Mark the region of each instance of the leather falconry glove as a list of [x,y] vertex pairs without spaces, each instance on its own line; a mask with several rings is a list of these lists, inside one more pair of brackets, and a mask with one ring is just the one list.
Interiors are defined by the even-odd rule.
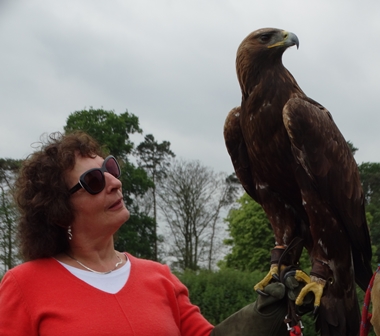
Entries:
[[[298,282],[294,277],[293,271],[281,277],[284,283],[278,282],[272,283],[266,286],[263,291],[266,295],[259,295],[257,300],[238,311],[216,326],[209,336],[261,336],[265,335],[278,336],[289,336],[289,331],[285,322],[285,317],[289,315],[289,309],[290,305],[294,305],[294,301],[298,294],[305,285],[305,283]],[[300,306],[302,311],[297,311],[298,314],[302,315],[313,310],[313,297],[310,297],[310,300],[306,300],[303,306]]]

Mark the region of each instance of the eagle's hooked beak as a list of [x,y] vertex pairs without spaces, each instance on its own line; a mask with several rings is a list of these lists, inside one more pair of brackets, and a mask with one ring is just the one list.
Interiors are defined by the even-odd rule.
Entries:
[[282,31],[282,36],[281,40],[267,47],[270,48],[279,47],[283,47],[287,48],[296,45],[298,50],[299,46],[299,41],[297,36],[293,33],[285,31]]

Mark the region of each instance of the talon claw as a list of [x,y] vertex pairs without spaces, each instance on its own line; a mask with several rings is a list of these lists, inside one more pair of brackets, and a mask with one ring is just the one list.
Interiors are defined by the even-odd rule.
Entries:
[[281,281],[279,276],[277,275],[279,274],[272,274],[272,278],[275,280],[279,282]]
[[314,309],[312,313],[314,317],[316,316],[319,309],[319,306],[314,306]]
[[299,306],[303,304],[303,301],[306,296],[310,292],[314,294],[314,306],[317,307],[320,305],[321,298],[323,294],[324,285],[323,280],[324,279],[317,279],[309,282],[306,286],[302,288],[301,292],[299,293],[295,302]]
[[274,267],[272,266],[270,270],[266,276],[258,283],[254,286],[254,290],[256,291],[261,290],[261,291],[270,283],[273,278],[273,275],[277,274],[277,268],[275,265]]
[[256,292],[261,295],[264,296],[269,296],[269,294],[259,289],[257,289]]
[[285,282],[285,281],[289,276],[293,276],[294,277],[296,273],[296,272],[295,270],[291,270],[293,271],[286,272],[284,276],[283,277],[283,282]]

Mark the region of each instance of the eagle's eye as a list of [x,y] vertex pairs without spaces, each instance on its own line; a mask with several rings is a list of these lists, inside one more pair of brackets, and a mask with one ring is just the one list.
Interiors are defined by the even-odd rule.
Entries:
[[268,42],[269,41],[271,36],[269,35],[271,34],[262,34],[260,37],[260,41],[264,43]]

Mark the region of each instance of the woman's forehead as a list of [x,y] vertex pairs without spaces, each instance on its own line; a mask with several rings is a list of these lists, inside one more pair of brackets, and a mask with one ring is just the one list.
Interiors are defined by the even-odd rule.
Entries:
[[93,157],[85,157],[78,155],[76,155],[74,169],[72,170],[79,170],[83,169],[88,170],[88,169],[97,168],[101,167],[104,161],[105,160],[101,157],[97,155]]
[[80,176],[85,172],[90,169],[95,168],[100,168],[105,160],[101,157],[96,155],[97,156],[91,157],[85,157],[81,156],[78,152],[75,157],[75,163],[73,169],[68,171],[66,175],[66,179],[69,186],[73,185],[78,182]]

